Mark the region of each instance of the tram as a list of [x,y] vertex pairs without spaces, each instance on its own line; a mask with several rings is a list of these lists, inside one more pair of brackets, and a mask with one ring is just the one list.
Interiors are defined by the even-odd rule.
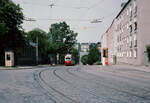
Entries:
[[75,65],[75,62],[73,56],[70,54],[66,54],[65,59],[65,64],[66,66],[70,66]]

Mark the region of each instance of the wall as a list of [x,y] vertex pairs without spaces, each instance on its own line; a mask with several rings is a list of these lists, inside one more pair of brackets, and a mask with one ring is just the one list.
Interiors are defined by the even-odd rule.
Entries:
[[138,53],[139,58],[140,57],[139,61],[143,66],[144,62],[144,51],[146,51],[146,45],[150,44],[150,7],[149,3],[150,5],[150,0],[138,0],[138,16],[139,14],[138,19],[139,22],[138,27],[139,31],[138,32],[139,35],[138,40],[138,44],[140,49]]

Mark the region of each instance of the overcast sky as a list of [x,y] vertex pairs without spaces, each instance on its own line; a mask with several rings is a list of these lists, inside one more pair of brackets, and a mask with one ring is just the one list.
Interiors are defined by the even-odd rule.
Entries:
[[[65,21],[70,25],[71,29],[78,33],[78,38],[77,36],[78,42],[99,42],[101,34],[102,34],[107,30],[115,16],[117,15],[121,8],[121,3],[127,0],[13,0],[15,3],[20,4],[20,5],[23,10],[24,16],[28,18],[33,18],[37,21],[24,21],[23,26],[26,32],[35,28],[40,28],[45,31],[48,32],[51,24],[54,23],[58,22]],[[92,19],[93,21],[95,19],[102,19],[102,22],[98,23],[91,23]],[[53,4],[55,5],[51,8],[50,5]]]

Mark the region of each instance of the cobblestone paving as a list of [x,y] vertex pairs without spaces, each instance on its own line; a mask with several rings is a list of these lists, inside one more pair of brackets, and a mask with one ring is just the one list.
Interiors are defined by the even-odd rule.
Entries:
[[[150,81],[149,76],[150,78],[149,72],[142,72],[137,70],[127,69],[125,70],[121,69],[111,70],[111,68],[107,69],[102,67],[90,66],[57,66],[59,67],[54,67],[40,68],[32,70],[22,70],[0,71],[0,103],[150,103]],[[147,76],[142,79],[145,75]],[[133,76],[132,74],[133,71]]]

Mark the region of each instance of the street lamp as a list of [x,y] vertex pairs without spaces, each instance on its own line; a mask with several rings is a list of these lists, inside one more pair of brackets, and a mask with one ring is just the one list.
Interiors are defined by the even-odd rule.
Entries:
[[36,65],[38,65],[38,35],[36,38]]
[[36,48],[36,65],[38,65],[38,37],[36,37],[36,43],[29,41],[29,43],[31,46]]

